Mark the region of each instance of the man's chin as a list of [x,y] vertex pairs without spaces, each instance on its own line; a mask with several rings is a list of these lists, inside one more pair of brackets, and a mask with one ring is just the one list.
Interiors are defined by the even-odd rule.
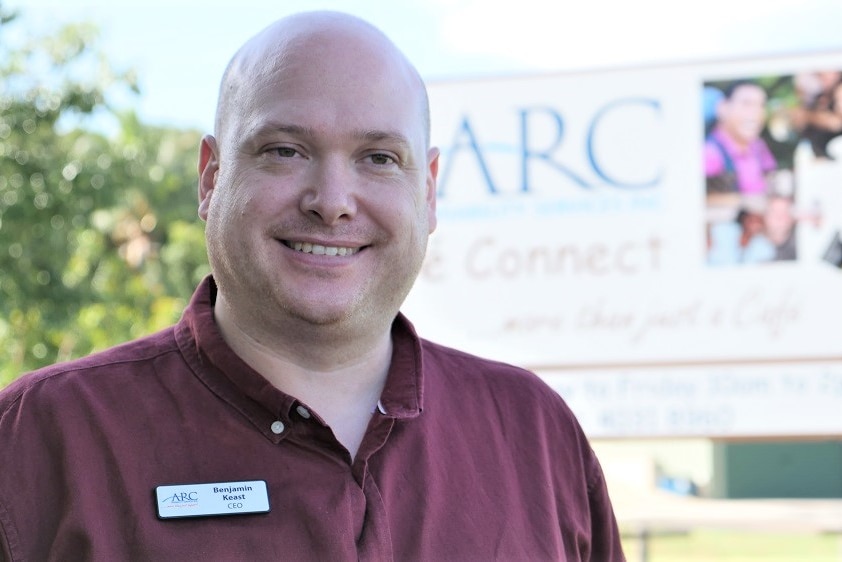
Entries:
[[287,308],[288,314],[294,319],[304,324],[319,327],[338,326],[349,321],[353,316],[353,304],[337,304],[327,305],[324,303],[315,303],[311,305],[306,305],[306,303],[297,303]]

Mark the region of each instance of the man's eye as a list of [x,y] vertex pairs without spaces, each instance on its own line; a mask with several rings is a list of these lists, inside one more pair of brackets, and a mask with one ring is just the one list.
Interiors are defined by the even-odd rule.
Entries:
[[387,165],[395,162],[394,158],[388,155],[380,153],[376,153],[378,154],[373,154],[369,157],[372,163],[379,165]]
[[288,147],[276,147],[270,150],[270,151],[283,158],[289,158],[293,157],[298,153],[295,149]]

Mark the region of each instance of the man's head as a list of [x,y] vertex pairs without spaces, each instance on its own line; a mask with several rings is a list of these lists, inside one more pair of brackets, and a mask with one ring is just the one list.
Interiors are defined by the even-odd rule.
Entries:
[[739,81],[731,84],[726,90],[724,97],[720,103],[717,112],[717,118],[720,125],[725,131],[737,144],[748,145],[759,137],[765,124],[767,95],[764,89],[756,83],[748,81]]
[[795,223],[795,218],[793,212],[793,203],[792,198],[778,195],[771,195],[768,200],[764,217],[767,237],[777,246],[782,245],[791,236]]
[[764,230],[764,215],[767,203],[766,197],[761,195],[747,195],[742,197],[740,210],[737,215],[736,220],[742,228],[744,240],[747,240],[756,235],[762,234]]
[[[394,59],[406,74],[403,78],[414,82],[420,96],[418,109],[423,119],[426,143],[429,147],[430,125],[428,97],[422,79],[413,66],[382,32],[363,20],[339,12],[307,12],[276,21],[243,45],[227,66],[220,88],[215,123],[215,135],[218,140],[222,137],[231,120],[240,117],[245,109],[243,102],[250,98],[250,89],[254,80],[268,77],[299,61],[290,53],[312,51],[313,47],[323,46],[325,51],[332,46],[328,40],[332,39],[341,49],[342,37],[338,35],[331,37],[334,33],[348,33],[352,36],[367,35],[372,39],[382,43],[378,49],[381,56]],[[353,67],[363,70],[372,62],[356,57],[352,50],[346,53]],[[311,52],[315,59],[319,53]]]
[[379,30],[354,17],[329,11],[296,15],[274,23],[242,46],[229,65],[222,80],[214,137],[204,138],[200,158],[199,215],[207,221],[206,233],[210,261],[222,300],[240,329],[266,337],[299,324],[340,327],[340,331],[381,329],[392,321],[418,273],[429,236],[435,226],[435,184],[438,151],[429,147],[429,122],[426,92],[417,71]]

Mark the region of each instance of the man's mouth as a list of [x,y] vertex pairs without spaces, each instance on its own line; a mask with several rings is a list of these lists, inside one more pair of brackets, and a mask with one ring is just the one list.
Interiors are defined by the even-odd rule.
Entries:
[[285,241],[284,245],[296,251],[317,255],[336,256],[349,256],[358,252],[360,248],[329,246],[304,242]]

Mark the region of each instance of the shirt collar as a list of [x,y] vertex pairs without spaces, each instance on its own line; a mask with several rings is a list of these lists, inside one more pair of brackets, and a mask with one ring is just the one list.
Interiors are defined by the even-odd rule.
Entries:
[[[266,379],[237,356],[224,340],[214,320],[213,307],[218,289],[211,275],[204,279],[196,290],[177,328],[182,340],[190,341],[190,345],[181,347],[193,347],[201,363],[208,363],[214,369],[200,369],[197,375],[218,394],[229,394],[220,390],[219,376],[225,377],[226,387],[234,386],[242,395],[261,405],[275,416],[280,415],[286,417],[297,402],[295,398],[277,389]],[[412,418],[420,414],[423,406],[423,376],[421,343],[412,325],[405,316],[399,313],[392,325],[393,352],[392,359],[380,401],[386,416],[402,419]],[[265,425],[264,420],[260,420],[261,427]]]
[[421,340],[417,335],[413,326],[403,314],[399,313],[392,325],[392,340],[393,344],[392,359],[383,392],[380,401],[387,415],[392,417],[405,419],[415,417],[420,414],[423,408],[424,388],[424,372],[422,358]]

